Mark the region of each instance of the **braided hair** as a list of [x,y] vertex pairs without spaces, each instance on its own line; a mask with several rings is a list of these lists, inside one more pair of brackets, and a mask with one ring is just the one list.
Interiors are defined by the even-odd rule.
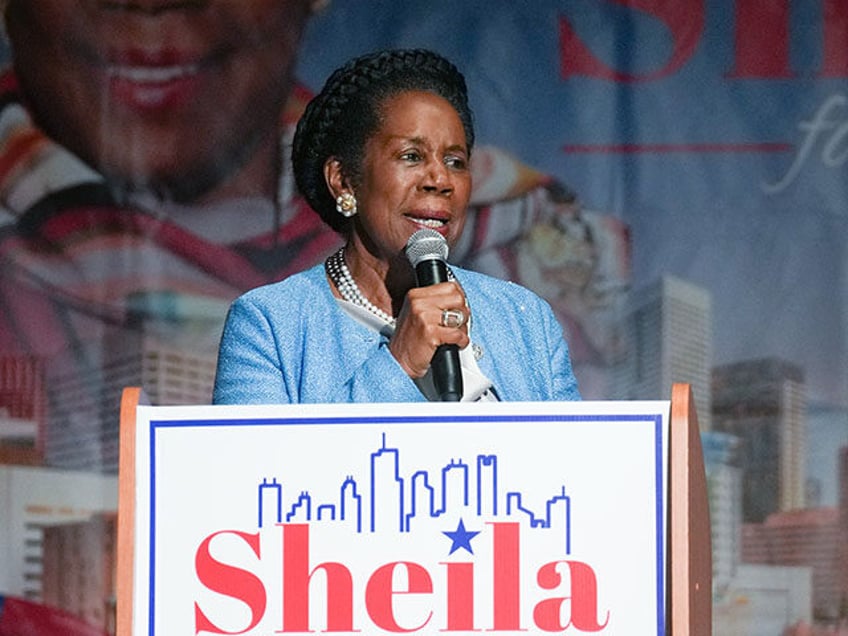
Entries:
[[292,148],[292,164],[297,188],[309,204],[331,228],[344,235],[350,228],[351,220],[338,213],[324,176],[324,164],[328,158],[335,157],[340,163],[346,177],[355,185],[361,176],[364,150],[367,140],[379,129],[382,107],[386,99],[407,91],[425,91],[433,93],[448,101],[456,111],[464,129],[469,153],[474,143],[473,117],[468,102],[465,78],[450,61],[432,51],[421,49],[379,51],[353,59],[332,73],[320,93],[310,101],[297,125]]

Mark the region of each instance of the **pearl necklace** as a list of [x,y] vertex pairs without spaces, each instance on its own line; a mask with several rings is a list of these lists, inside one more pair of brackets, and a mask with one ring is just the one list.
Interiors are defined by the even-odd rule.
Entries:
[[395,327],[396,319],[372,303],[362,292],[356,283],[347,266],[344,257],[344,247],[342,247],[325,261],[325,270],[344,300],[364,308],[391,326]]

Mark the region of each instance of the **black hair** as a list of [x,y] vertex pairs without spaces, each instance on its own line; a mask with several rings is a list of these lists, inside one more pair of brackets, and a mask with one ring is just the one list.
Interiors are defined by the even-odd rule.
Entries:
[[338,159],[346,176],[354,183],[360,177],[365,144],[379,127],[381,109],[386,99],[405,91],[429,91],[448,101],[456,111],[463,126],[469,153],[474,143],[473,117],[469,106],[465,79],[454,64],[435,52],[423,49],[400,49],[379,51],[355,58],[333,72],[318,95],[310,101],[297,125],[292,148],[292,164],[297,188],[309,204],[331,228],[343,235],[349,230],[351,220],[338,213],[324,177],[324,164],[330,156]]

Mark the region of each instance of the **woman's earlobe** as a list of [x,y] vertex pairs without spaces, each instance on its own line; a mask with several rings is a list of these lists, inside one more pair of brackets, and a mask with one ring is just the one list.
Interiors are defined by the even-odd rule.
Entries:
[[344,177],[341,164],[335,157],[331,157],[324,163],[324,175],[327,186],[331,193],[333,198],[337,198],[345,192],[351,190],[347,186],[345,177]]
[[336,158],[332,157],[324,163],[324,174],[327,185],[330,192],[335,199],[337,212],[348,219],[357,213],[357,201],[352,189],[343,174],[341,164]]

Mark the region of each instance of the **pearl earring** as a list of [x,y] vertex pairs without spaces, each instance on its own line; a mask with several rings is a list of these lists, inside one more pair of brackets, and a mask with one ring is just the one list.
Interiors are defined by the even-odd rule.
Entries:
[[348,218],[354,216],[357,212],[357,202],[355,196],[349,192],[344,192],[338,196],[336,200],[336,208],[339,213]]

